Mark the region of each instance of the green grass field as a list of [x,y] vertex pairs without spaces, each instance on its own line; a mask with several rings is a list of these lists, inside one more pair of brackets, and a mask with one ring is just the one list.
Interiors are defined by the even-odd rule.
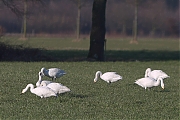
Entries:
[[[5,42],[9,41],[9,44],[17,45],[22,44],[29,47],[36,48],[42,48],[46,50],[43,54],[55,57],[56,58],[65,57],[64,62],[60,61],[55,62],[49,61],[30,62],[6,61],[1,61],[0,64],[1,83],[0,92],[0,119],[4,120],[5,119],[59,119],[97,119],[139,119],[146,120],[150,119],[155,120],[179,119],[179,73],[180,75],[179,68],[180,63],[179,60],[179,41],[172,39],[167,40],[155,39],[146,40],[140,39],[139,44],[129,44],[129,40],[110,39],[107,44],[107,59],[112,60],[108,57],[113,57],[113,61],[99,62],[77,61],[68,62],[72,55],[75,60],[76,56],[81,57],[82,54],[85,58],[89,45],[89,41],[74,42],[70,39],[66,39],[58,40],[58,38],[54,38],[50,43],[50,39],[37,38],[33,38],[28,41],[20,41],[16,39],[9,39],[0,40]],[[61,83],[70,88],[71,92],[60,95],[58,98],[52,97],[43,99],[33,94],[31,94],[29,90],[24,94],[20,94],[23,88],[25,88],[28,83],[36,83],[38,79],[38,73],[42,67],[50,68],[51,67],[58,67],[66,71],[66,75],[56,81]],[[164,80],[165,87],[164,91],[160,86],[145,91],[142,87],[134,84],[134,80],[144,77],[144,73],[147,67],[154,69],[161,69],[171,77]],[[97,69],[103,72],[110,71],[115,71],[123,76],[123,80],[110,84],[109,84],[99,79],[96,84],[93,81]],[[45,76],[44,79],[51,80]],[[167,51],[168,55],[165,54]]]

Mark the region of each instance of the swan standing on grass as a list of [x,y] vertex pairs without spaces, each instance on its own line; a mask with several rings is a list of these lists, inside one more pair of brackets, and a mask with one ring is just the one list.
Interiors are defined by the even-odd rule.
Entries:
[[107,72],[103,74],[102,73],[101,71],[97,71],[95,75],[94,82],[97,82],[98,78],[99,75],[100,77],[100,78],[108,83],[115,82],[122,79],[122,76],[121,76],[115,72]]
[[36,84],[37,87],[42,86],[46,86],[51,83],[52,83],[52,81],[48,81],[44,80],[42,81],[43,74],[41,73],[43,72],[39,72],[38,75],[39,75],[39,79]]
[[44,98],[52,96],[56,96],[57,98],[57,94],[51,89],[47,87],[36,87],[35,89],[33,84],[28,84],[25,89],[22,90],[22,93],[25,93],[28,89],[29,88],[30,88],[30,92],[37,95],[38,96],[42,98]]
[[49,77],[53,79],[52,80],[60,77],[66,74],[65,71],[57,68],[55,68],[45,69],[44,66],[41,70],[41,71],[43,74],[44,75]]
[[161,70],[155,70],[151,71],[151,68],[147,68],[145,72],[145,78],[148,77],[155,78],[153,79],[157,80],[159,76],[160,77],[163,79],[170,77],[171,76],[169,76],[164,72]]
[[[51,83],[46,86],[47,87],[51,89],[57,94],[66,93],[64,92],[68,92],[71,90],[69,88],[59,83]],[[44,85],[45,87],[45,84]]]
[[160,76],[157,80],[157,82],[155,79],[148,77],[144,78],[143,78],[136,80],[135,84],[136,84],[146,89],[146,88],[150,88],[156,86],[158,86],[161,82],[161,86],[164,90],[164,85],[163,80]]

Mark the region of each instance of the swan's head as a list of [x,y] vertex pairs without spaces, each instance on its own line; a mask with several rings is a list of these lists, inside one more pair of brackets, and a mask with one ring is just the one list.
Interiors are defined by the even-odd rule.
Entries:
[[26,90],[24,88],[21,93],[22,93],[22,94],[26,92]]
[[164,84],[161,85],[162,89],[164,89]]
[[95,77],[94,82],[97,82],[98,79],[96,78]]
[[40,87],[44,87],[48,85],[47,84],[43,82],[40,84]]

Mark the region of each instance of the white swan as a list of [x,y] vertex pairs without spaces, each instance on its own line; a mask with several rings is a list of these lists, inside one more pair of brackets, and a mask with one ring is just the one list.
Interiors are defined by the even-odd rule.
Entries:
[[43,76],[42,72],[39,72],[38,75],[39,75],[39,79],[36,83],[36,85],[37,87],[42,86],[46,86],[50,83],[52,83],[52,81],[43,80],[42,82],[42,78]]
[[159,76],[160,77],[163,79],[170,77],[171,76],[169,76],[164,72],[161,70],[155,70],[151,71],[151,68],[147,68],[145,72],[145,78],[148,77],[155,78],[153,79],[157,80]]
[[53,79],[52,80],[60,77],[66,74],[65,71],[58,68],[54,68],[46,69],[43,67],[41,70],[41,71],[43,74],[44,75],[49,77]]
[[[69,88],[59,83],[51,83],[46,86],[47,87],[51,89],[56,93],[59,94],[67,92],[71,91],[70,90]],[[45,87],[45,84],[44,85]]]
[[135,81],[136,84],[146,89],[146,88],[150,88],[156,86],[158,86],[161,82],[161,86],[164,90],[164,85],[163,80],[160,76],[157,80],[157,82],[155,79],[148,77],[144,78],[142,78]]
[[44,98],[52,96],[57,96],[57,94],[51,89],[47,87],[36,87],[35,89],[33,84],[28,84],[25,89],[22,90],[22,93],[25,93],[28,89],[29,87],[31,92],[31,93],[35,94],[40,97],[43,98],[44,96]]
[[99,75],[101,79],[109,83],[117,81],[122,79],[122,76],[121,76],[115,72],[107,72],[103,74],[102,73],[101,71],[97,71],[95,75],[94,82],[97,82],[98,78]]

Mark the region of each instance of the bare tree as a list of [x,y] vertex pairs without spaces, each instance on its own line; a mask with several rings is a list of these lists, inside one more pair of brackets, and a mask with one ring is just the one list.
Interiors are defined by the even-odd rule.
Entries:
[[[23,18],[23,25],[22,23],[23,27],[22,27],[23,29],[23,39],[26,39],[27,25],[27,2],[29,1],[25,0],[18,0],[20,1],[12,0],[2,0],[2,3],[6,6],[14,13],[20,18],[24,17]],[[42,0],[31,0],[31,2],[38,2],[43,3]],[[24,7],[21,6],[24,5]]]
[[[23,32],[22,39],[25,40],[27,39],[27,19],[28,5],[28,0],[22,0],[23,4],[24,4],[23,13],[23,24],[22,29],[23,27]],[[40,0],[30,0],[33,2],[41,2],[42,4],[42,1]]]
[[129,42],[132,43],[138,44],[137,38],[138,30],[138,10],[139,4],[145,1],[146,0],[127,0],[125,1],[133,5],[134,7],[134,15],[133,26],[132,29],[133,29],[132,33],[133,31],[132,35],[133,33],[133,37],[132,41]]
[[105,16],[106,4],[107,0],[94,0],[93,4],[92,13],[92,26],[90,36],[90,45],[89,52],[87,58],[92,59],[94,59],[98,61],[104,61],[104,51],[105,35],[106,30],[105,27]]
[[77,15],[76,28],[76,40],[78,41],[80,38],[80,30],[81,16],[81,10],[84,5],[85,7],[85,2],[88,2],[84,0],[74,0],[76,1],[72,0],[72,3],[73,1],[76,5],[78,10],[77,11]]
[[23,21],[23,39],[26,39],[26,36],[27,32],[26,34],[27,28],[27,0],[24,0],[24,8]]
[[22,16],[23,13],[21,8],[15,3],[15,0],[2,0],[2,3],[6,6],[14,13],[19,17]]
[[138,25],[137,27],[138,23],[138,3],[139,1],[138,0],[134,0],[134,14],[133,27],[133,40],[129,42],[131,43],[133,43],[137,44],[138,43],[137,38]]

